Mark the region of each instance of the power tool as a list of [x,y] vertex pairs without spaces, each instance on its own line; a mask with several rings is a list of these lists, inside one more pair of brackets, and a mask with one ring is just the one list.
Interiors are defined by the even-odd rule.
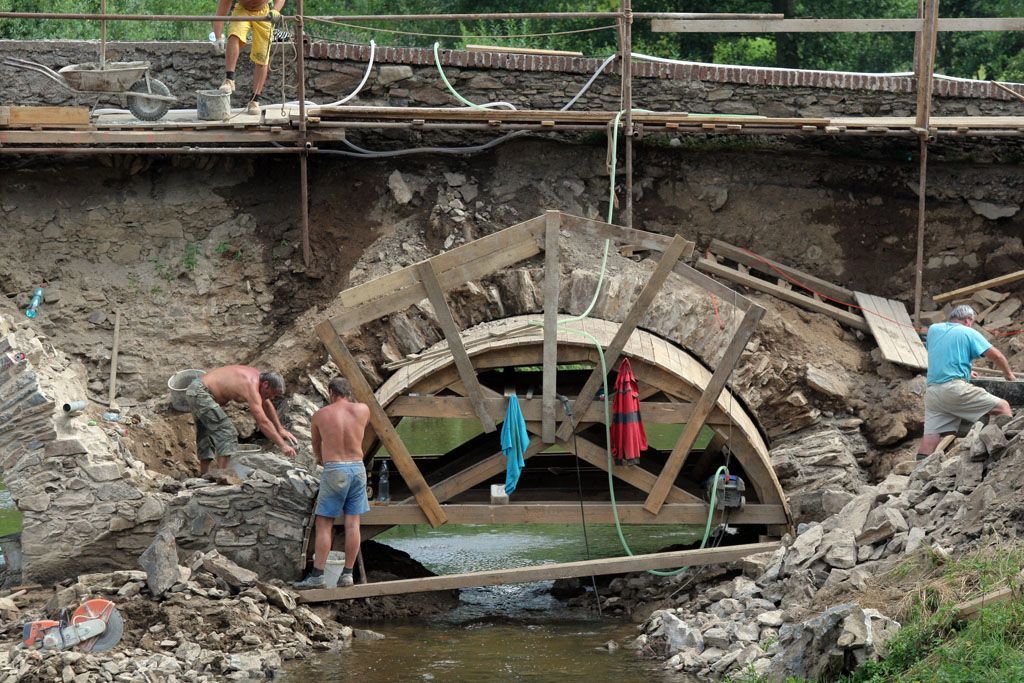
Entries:
[[24,624],[22,646],[27,649],[60,650],[75,648],[84,652],[102,652],[112,649],[123,637],[124,624],[123,619],[113,602],[103,599],[90,599],[83,603],[68,617],[65,612],[58,620],[40,620]]
[[[724,472],[719,476],[715,500],[715,509],[719,511],[730,509],[741,509],[745,504],[745,482],[738,476]],[[705,501],[710,503],[715,482],[715,475],[707,480],[705,488]]]

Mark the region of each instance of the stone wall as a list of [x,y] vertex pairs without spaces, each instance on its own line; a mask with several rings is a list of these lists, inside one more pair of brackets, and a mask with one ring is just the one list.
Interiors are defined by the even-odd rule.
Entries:
[[133,566],[160,526],[171,527],[183,548],[202,550],[215,549],[263,576],[290,579],[299,574],[303,537],[317,488],[316,479],[286,460],[266,455],[248,455],[236,481],[225,485],[196,479],[179,482],[149,470],[124,446],[123,435],[134,424],[130,413],[115,421],[107,421],[94,403],[83,416],[65,416],[62,404],[85,397],[84,367],[51,348],[23,322],[16,327],[0,315],[0,478],[6,483],[23,518],[21,542],[23,557],[22,574],[25,581],[49,582],[91,571],[106,571]]
[[[915,110],[914,78],[903,75],[883,75],[702,64],[635,63],[634,97],[636,106],[656,110],[776,116],[908,116]],[[441,60],[454,87],[473,102],[506,100],[523,109],[558,109],[570,100],[599,67],[603,59],[524,55],[444,50]],[[440,80],[431,50],[424,48],[384,48],[378,48],[370,80],[353,104],[404,106],[457,106]],[[223,57],[203,42],[167,42],[163,43],[109,43],[109,60],[149,60],[155,76],[165,82],[185,107],[194,107],[194,91],[214,87],[223,79]],[[370,52],[367,46],[315,42],[308,47],[307,74],[308,99],[326,104],[349,94],[362,79]],[[935,115],[991,115],[1020,113],[1016,99],[987,82],[941,79],[935,80]],[[0,55],[26,58],[57,68],[63,65],[97,60],[98,43],[86,41],[0,41]],[[74,97],[40,76],[20,72],[4,78],[0,103],[71,103]],[[616,62],[611,64],[575,106],[576,110],[618,110],[620,78]],[[281,58],[285,61],[287,99],[295,99],[292,44],[275,44],[271,60],[273,72],[265,93],[271,101],[280,100]],[[250,93],[251,64],[243,57],[238,70],[240,96]]]

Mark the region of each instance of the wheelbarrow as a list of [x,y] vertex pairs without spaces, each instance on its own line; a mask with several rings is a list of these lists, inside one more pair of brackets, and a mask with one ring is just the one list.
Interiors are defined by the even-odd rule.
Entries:
[[44,65],[27,60],[8,57],[1,63],[8,67],[30,71],[43,75],[73,93],[96,95],[117,95],[135,117],[144,121],[156,121],[163,117],[177,98],[173,97],[165,84],[149,75],[150,63],[145,61],[90,63],[68,65],[56,71]]

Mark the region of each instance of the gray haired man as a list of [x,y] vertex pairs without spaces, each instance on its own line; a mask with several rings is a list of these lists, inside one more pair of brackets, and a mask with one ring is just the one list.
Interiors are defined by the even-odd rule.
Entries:
[[957,432],[961,420],[976,421],[985,415],[1011,415],[1011,410],[1007,402],[970,383],[973,359],[986,357],[997,365],[1007,380],[1014,381],[1015,377],[1004,355],[973,328],[975,312],[969,305],[958,305],[949,313],[949,322],[932,324],[927,332],[928,369],[925,399],[925,418],[924,433],[916,459],[922,460],[933,453],[943,435]]
[[186,399],[195,421],[197,436],[197,450],[201,473],[207,473],[216,453],[218,468],[226,468],[231,455],[237,450],[238,440],[237,430],[222,407],[231,401],[246,404],[256,423],[265,436],[277,445],[287,457],[295,458],[296,451],[289,443],[297,444],[297,439],[281,425],[272,401],[285,392],[284,379],[278,373],[261,371],[250,366],[234,365],[217,368],[194,380],[186,391]]

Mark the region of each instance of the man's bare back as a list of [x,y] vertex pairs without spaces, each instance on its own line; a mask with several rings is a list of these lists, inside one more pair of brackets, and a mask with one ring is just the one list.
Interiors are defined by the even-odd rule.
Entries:
[[329,405],[317,411],[312,420],[312,443],[314,452],[320,463],[361,461],[363,457],[362,446],[365,429],[368,423],[370,412],[367,405],[360,403],[354,403],[345,398],[338,398]]
[[271,401],[278,396],[278,392],[269,386],[267,382],[261,382],[261,372],[257,368],[241,365],[232,365],[214,369],[202,376],[201,381],[218,404],[223,406],[232,401],[246,404],[259,429],[289,457],[295,458],[295,450],[288,442],[298,443],[295,437],[282,426]]

